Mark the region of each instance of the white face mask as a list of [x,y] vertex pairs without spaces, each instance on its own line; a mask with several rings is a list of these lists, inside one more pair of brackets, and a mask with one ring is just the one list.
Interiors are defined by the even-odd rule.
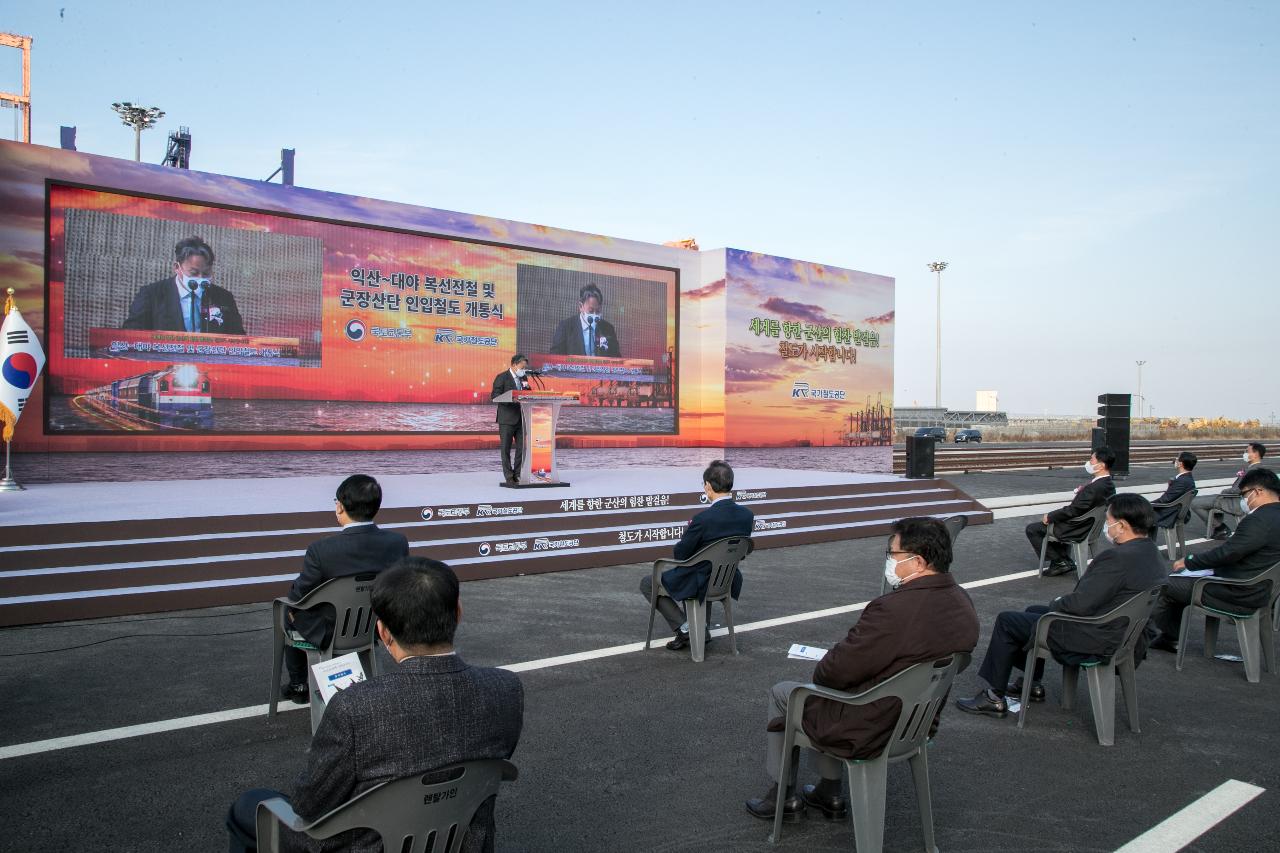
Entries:
[[893,559],[891,555],[886,555],[885,566],[884,572],[886,581],[891,588],[896,589],[904,582],[919,573],[913,573],[905,578],[899,577],[896,572],[896,565],[902,562],[907,562],[915,557],[909,557],[900,561]]
[[589,323],[595,323],[601,321],[602,315],[598,313],[593,313],[587,312],[583,314]]
[[1248,463],[1250,461],[1250,457],[1248,452],[1246,452],[1242,454],[1242,458],[1244,462]]
[[527,372],[527,368],[518,368],[515,372],[517,377],[524,377]]
[[1104,527],[1104,536],[1109,543],[1115,544],[1115,540],[1110,532],[1111,527],[1119,522],[1112,522],[1106,524]]
[[1096,469],[1094,465],[1091,461],[1086,461],[1083,465],[1084,469],[1088,474],[1092,475],[1095,473]]
[[190,290],[193,283],[198,293],[202,293],[205,288],[210,284],[210,279],[206,277],[201,277],[189,276],[182,274],[180,279],[184,288]]
[[1240,507],[1243,514],[1246,515],[1250,514],[1251,511],[1248,502],[1248,498],[1242,497],[1239,502]]

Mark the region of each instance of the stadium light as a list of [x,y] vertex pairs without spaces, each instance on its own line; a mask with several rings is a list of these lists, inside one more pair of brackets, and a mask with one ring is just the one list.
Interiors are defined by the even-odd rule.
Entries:
[[936,380],[935,407],[941,409],[941,285],[941,272],[947,268],[948,264],[945,260],[928,263],[928,268],[936,274],[937,310],[936,328],[937,332],[936,353]]
[[1139,421],[1143,416],[1143,407],[1145,403],[1142,393],[1142,367],[1147,363],[1146,360],[1136,360],[1135,363],[1137,367],[1137,384],[1138,412]]
[[144,107],[127,101],[112,103],[112,108],[120,117],[123,125],[133,127],[135,131],[135,161],[140,162],[140,141],[142,131],[153,127],[158,119],[164,116],[165,112],[155,107]]

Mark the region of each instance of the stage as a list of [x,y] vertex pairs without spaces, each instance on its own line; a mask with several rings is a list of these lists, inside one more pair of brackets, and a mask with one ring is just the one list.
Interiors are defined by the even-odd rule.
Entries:
[[[287,592],[309,543],[337,531],[331,498],[342,477],[290,477],[47,484],[0,497],[0,626],[265,601]],[[642,562],[668,555],[690,517],[702,507],[701,467],[569,469],[567,489],[505,490],[491,473],[453,473],[380,476],[385,498],[377,523],[406,533],[412,553],[444,560],[464,581]],[[744,467],[737,471],[735,498],[755,512],[757,549],[883,535],[896,518],[913,515],[967,515],[971,524],[991,522],[991,512],[943,480],[907,480],[886,475]]]

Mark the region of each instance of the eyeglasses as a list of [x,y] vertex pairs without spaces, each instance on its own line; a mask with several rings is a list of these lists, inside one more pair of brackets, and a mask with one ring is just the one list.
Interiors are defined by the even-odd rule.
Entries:
[[895,554],[907,554],[911,557],[920,556],[912,552],[901,550],[897,550],[886,548],[885,552],[886,556],[891,556]]
[[1246,499],[1252,494],[1257,492],[1261,489],[1256,488],[1252,488],[1241,492],[1241,498]]

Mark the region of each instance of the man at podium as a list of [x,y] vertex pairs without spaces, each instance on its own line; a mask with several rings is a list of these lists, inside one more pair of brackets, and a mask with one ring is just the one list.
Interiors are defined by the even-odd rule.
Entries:
[[[503,474],[507,484],[517,483],[523,460],[522,414],[518,403],[497,403],[496,420],[499,427]],[[509,391],[528,390],[529,386],[526,376],[529,360],[522,354],[518,353],[511,358],[509,369],[503,371],[496,376],[492,384],[491,400]]]

